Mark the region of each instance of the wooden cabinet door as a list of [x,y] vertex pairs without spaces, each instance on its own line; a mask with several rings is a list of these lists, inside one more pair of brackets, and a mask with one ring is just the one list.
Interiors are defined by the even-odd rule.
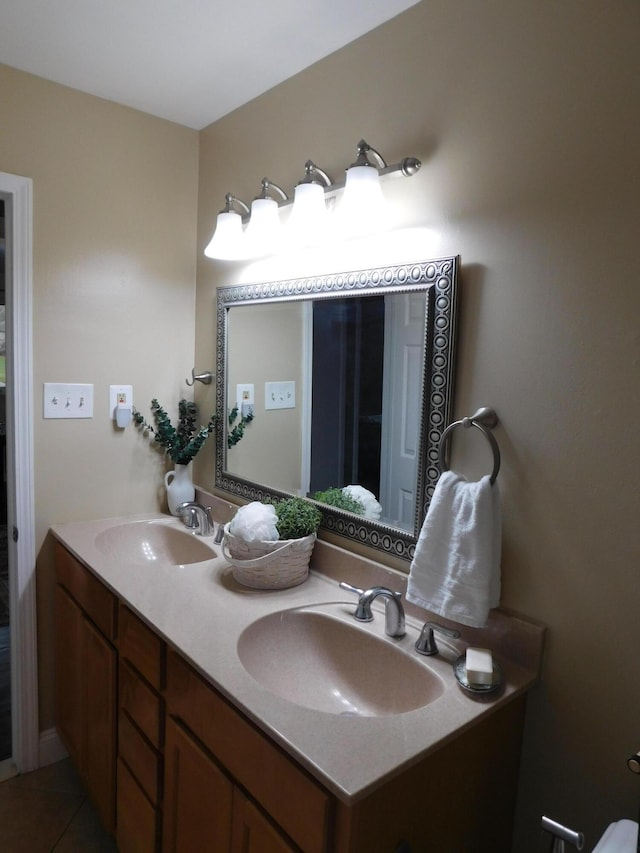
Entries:
[[61,586],[57,585],[55,592],[56,630],[56,725],[74,763],[84,781],[106,829],[112,833],[115,827],[116,718],[116,651],[86,617],[78,606]]
[[239,788],[235,788],[233,799],[233,816],[231,853],[295,853],[296,849],[289,844],[276,828],[262,813],[251,800],[246,797]]
[[55,621],[56,625],[55,668],[55,714],[57,730],[79,772],[84,774],[84,721],[84,679],[83,675],[84,661],[84,619],[80,609],[62,587],[55,585]]
[[117,662],[115,650],[85,617],[84,622],[85,661],[85,713],[86,725],[84,770],[89,792],[106,829],[112,834],[115,829],[116,750],[116,686]]
[[168,717],[166,724],[165,757],[165,794],[163,820],[163,853],[226,853],[230,851],[233,784],[222,771],[183,729]]

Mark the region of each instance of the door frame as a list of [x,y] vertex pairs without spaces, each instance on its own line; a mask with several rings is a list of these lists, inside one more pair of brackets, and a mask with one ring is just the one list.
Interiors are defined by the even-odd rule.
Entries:
[[0,172],[0,193],[5,201],[6,243],[5,266],[7,286],[6,307],[8,342],[6,358],[7,382],[7,497],[8,531],[19,531],[16,543],[11,533],[8,537],[10,588],[12,737],[12,760],[19,773],[28,772],[39,767],[39,745],[35,553],[35,529],[33,457],[32,288],[32,224],[33,188],[32,179]]

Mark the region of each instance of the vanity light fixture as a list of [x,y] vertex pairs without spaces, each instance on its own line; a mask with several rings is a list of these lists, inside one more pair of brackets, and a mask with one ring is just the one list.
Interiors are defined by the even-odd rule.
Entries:
[[329,213],[326,202],[325,189],[332,186],[333,182],[329,176],[312,161],[308,160],[305,165],[305,175],[295,187],[293,206],[287,225],[288,236],[294,244],[303,246],[318,245],[324,242],[328,236],[329,222]]
[[234,209],[234,205],[239,206],[245,215],[249,216],[249,208],[245,203],[228,192],[225,198],[225,207],[218,213],[215,231],[204,252],[207,257],[226,260],[239,260],[244,256],[245,244],[242,218],[242,214]]
[[245,234],[246,256],[250,258],[257,258],[269,254],[275,253],[279,250],[282,239],[282,229],[278,212],[279,202],[273,195],[279,196],[281,201],[288,201],[288,197],[284,190],[276,184],[265,177],[262,181],[260,194],[252,202],[249,222]]
[[[386,211],[380,180],[381,175],[397,174],[410,178],[421,168],[421,160],[409,156],[396,164],[388,165],[380,153],[363,139],[357,145],[357,158],[347,170],[343,181],[335,182],[310,159],[305,165],[305,175],[295,188],[294,197],[290,198],[282,188],[267,178],[263,178],[261,193],[253,200],[250,212],[245,204],[230,193],[226,195],[226,207],[218,214],[215,232],[205,251],[208,257],[227,260],[251,259],[278,252],[288,244],[308,246],[321,243],[331,235],[335,239],[376,233],[386,227]],[[327,197],[344,188],[344,194],[333,217],[327,207]],[[285,241],[278,209],[293,204],[286,231],[289,240]],[[233,208],[234,204],[242,208],[242,214]],[[243,224],[248,221],[248,225],[243,231]]]
[[336,212],[336,224],[338,232],[345,237],[361,236],[378,233],[388,228],[388,213],[381,186],[379,169],[386,168],[386,163],[379,153],[363,139],[359,141],[357,158],[346,171],[344,192]]

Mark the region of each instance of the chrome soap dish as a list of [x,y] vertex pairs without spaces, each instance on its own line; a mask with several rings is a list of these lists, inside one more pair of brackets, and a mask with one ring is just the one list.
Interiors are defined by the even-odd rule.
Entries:
[[468,693],[477,696],[491,694],[496,692],[504,685],[504,678],[502,669],[499,663],[494,658],[492,664],[493,664],[492,683],[484,685],[470,684],[467,678],[466,667],[466,653],[462,653],[456,660],[453,667],[455,676],[458,683],[463,690]]

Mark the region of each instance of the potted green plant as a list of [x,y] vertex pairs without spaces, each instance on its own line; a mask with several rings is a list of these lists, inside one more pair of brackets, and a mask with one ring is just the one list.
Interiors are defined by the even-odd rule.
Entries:
[[233,520],[225,526],[223,554],[231,564],[234,578],[243,585],[258,589],[282,589],[300,584],[308,577],[310,559],[322,517],[320,510],[310,501],[301,497],[291,497],[272,503],[253,502],[239,508]]
[[197,427],[197,407],[195,403],[183,399],[179,401],[177,426],[173,425],[169,416],[155,397],[150,403],[155,426],[147,422],[144,417],[137,409],[133,408],[133,421],[144,433],[153,435],[155,445],[164,451],[174,464],[174,470],[166,473],[164,478],[169,512],[176,516],[178,507],[182,502],[195,500],[195,491],[191,474],[191,463],[204,444],[209,435],[215,430],[217,418],[213,414],[205,426]]

